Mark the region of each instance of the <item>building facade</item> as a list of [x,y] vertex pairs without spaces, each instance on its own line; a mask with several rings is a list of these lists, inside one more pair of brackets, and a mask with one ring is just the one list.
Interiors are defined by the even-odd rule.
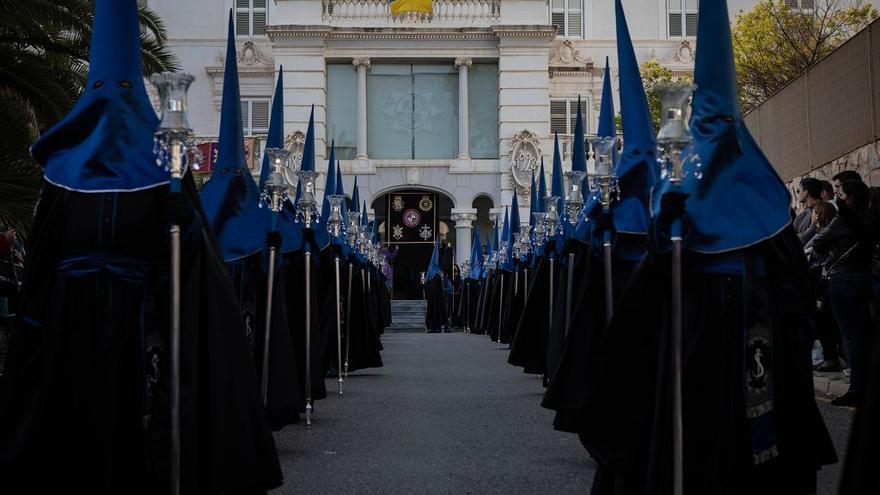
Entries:
[[[150,0],[146,1],[167,23],[171,48],[186,71],[198,77],[190,92],[191,121],[202,144],[216,140],[219,122],[227,12],[231,8],[235,17],[244,127],[258,169],[261,138],[267,131],[277,69],[284,68],[285,133],[289,147],[301,146],[311,107],[315,112],[316,148],[320,170],[332,141],[344,173],[348,193],[357,175],[361,196],[381,221],[392,203],[389,193],[417,190],[437,194],[438,232],[454,244],[458,260],[469,258],[472,224],[488,232],[492,218],[518,194],[522,220],[527,221],[530,176],[543,159],[549,167],[556,131],[563,144],[563,159],[566,169],[579,96],[588,136],[597,129],[605,58],[610,60],[613,87],[617,88],[614,0],[435,0],[431,16],[408,14],[394,19],[385,0]],[[676,73],[692,72],[699,0],[623,0],[639,62],[653,59]],[[732,12],[750,7],[754,0],[728,0]]]

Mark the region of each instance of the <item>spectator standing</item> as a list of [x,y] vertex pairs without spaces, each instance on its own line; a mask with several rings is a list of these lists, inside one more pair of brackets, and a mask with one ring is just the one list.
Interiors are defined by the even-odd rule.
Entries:
[[[828,298],[835,318],[841,331],[851,366],[850,387],[846,394],[832,401],[833,406],[857,406],[863,392],[870,351],[873,343],[873,327],[869,308],[872,298],[871,264],[873,241],[868,215],[870,192],[865,183],[843,179],[839,187],[836,186],[839,213],[812,241],[813,250],[820,255],[827,256],[824,268],[828,281]],[[841,180],[835,175],[836,182]]]
[[[840,361],[842,344],[840,331],[828,301],[828,291],[827,282],[822,275],[826,257],[814,251],[813,246],[814,236],[805,246],[805,253],[807,254],[817,293],[815,336],[820,341],[823,352],[823,360],[814,366],[817,371],[828,372],[841,371]],[[812,227],[817,234],[823,231],[836,216],[836,209],[830,202],[824,201],[819,203],[813,208]]]
[[823,200],[821,198],[823,190],[821,182],[817,179],[809,177],[801,179],[800,187],[798,193],[798,199],[803,208],[795,219],[794,227],[803,245],[815,234],[815,230],[812,225],[812,220],[813,208]]

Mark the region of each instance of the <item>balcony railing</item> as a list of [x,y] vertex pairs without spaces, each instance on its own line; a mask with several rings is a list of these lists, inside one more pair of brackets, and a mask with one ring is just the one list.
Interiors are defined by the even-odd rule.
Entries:
[[391,15],[390,7],[387,0],[322,0],[323,20],[334,24],[355,25],[398,24],[438,24],[449,25],[465,23],[489,24],[500,19],[501,0],[433,0],[433,14],[417,13],[407,13],[396,16]]

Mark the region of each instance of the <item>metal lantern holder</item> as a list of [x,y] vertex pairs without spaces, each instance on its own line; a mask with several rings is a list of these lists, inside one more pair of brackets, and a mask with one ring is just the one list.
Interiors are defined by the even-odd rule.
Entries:
[[[181,192],[181,180],[188,165],[197,170],[202,158],[196,147],[191,148],[185,143],[192,133],[187,114],[187,91],[195,78],[189,74],[164,72],[150,76],[150,80],[157,90],[160,99],[161,117],[154,139],[154,150],[157,165],[165,168],[170,174],[170,192],[175,193]],[[169,228],[171,257],[170,366],[170,403],[171,455],[170,459],[171,479],[171,494],[178,495],[181,489],[181,427],[180,392],[181,388],[180,345],[181,331],[180,327],[181,309],[181,230],[179,225],[171,224]]]
[[[309,242],[304,242],[304,254],[305,310],[305,358],[306,378],[305,382],[306,420],[306,427],[310,428],[312,424],[312,414],[313,410],[312,401],[311,334],[311,247]],[[304,227],[307,231],[311,229],[312,223],[316,220],[317,204],[315,197],[315,182],[318,175],[316,171],[299,169],[297,173],[301,187],[301,195],[296,204],[297,220],[304,223]]]
[[[337,253],[334,259],[335,292],[336,304],[336,312],[335,316],[337,333],[337,373],[338,395],[343,396],[343,369],[344,365],[342,356],[341,305],[340,258]],[[341,208],[345,198],[343,195],[329,195],[327,198],[330,208],[330,213],[327,222],[328,233],[333,237],[340,240],[344,234],[343,229],[343,217]]]

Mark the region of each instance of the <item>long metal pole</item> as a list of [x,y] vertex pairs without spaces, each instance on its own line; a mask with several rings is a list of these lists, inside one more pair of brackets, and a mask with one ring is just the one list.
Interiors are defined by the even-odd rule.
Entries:
[[268,257],[267,296],[266,305],[262,359],[261,378],[261,390],[264,406],[267,406],[268,394],[269,359],[270,347],[271,323],[272,306],[274,281],[274,271],[276,256],[276,249],[274,246],[269,248]]
[[549,323],[548,330],[552,325],[553,320],[554,298],[554,282],[555,262],[554,258],[551,257],[549,261],[550,262],[549,285],[549,312],[548,310]]
[[[612,244],[611,231],[607,228],[603,233],[604,272],[605,276],[606,310],[606,325],[609,324],[613,316],[614,307],[613,302],[613,275]],[[603,204],[603,212],[607,214],[610,210],[610,206]]]
[[306,427],[311,428],[312,402],[311,392],[312,386],[311,380],[312,378],[311,359],[311,296],[311,254],[307,247],[304,258],[305,260],[305,314],[305,329],[306,385],[305,389],[306,409]]
[[[171,249],[171,339],[170,345],[171,361],[170,366],[171,382],[170,386],[171,460],[171,491],[173,495],[179,495],[181,490],[181,405],[181,373],[180,350],[181,330],[180,326],[181,318],[181,230],[179,224],[172,224],[169,229]],[[181,189],[182,163],[182,144],[178,141],[171,141],[171,174],[170,189],[172,193],[179,193]]]
[[470,327],[471,319],[471,299],[470,294],[471,288],[471,284],[467,284],[466,288],[467,294],[467,303],[466,326],[466,333],[471,333],[471,325]]
[[566,293],[566,309],[565,320],[564,335],[567,337],[569,333],[571,324],[572,301],[573,291],[573,276],[575,257],[574,253],[569,253],[568,258]]
[[682,403],[683,387],[682,378],[683,374],[682,363],[682,252],[681,220],[675,220],[672,225],[672,234],[671,239],[673,244],[672,263],[672,295],[671,334],[673,385],[673,409],[674,489],[674,495],[683,495],[683,414]]
[[503,271],[500,275],[500,291],[499,300],[498,323],[498,327],[497,346],[498,350],[502,349],[502,341],[501,337],[502,329],[502,317],[503,313],[504,293],[504,276]]
[[351,330],[351,302],[353,278],[353,263],[349,260],[348,269],[348,280],[346,306],[346,335],[345,339],[346,345],[345,353],[344,374],[346,379],[348,378]]
[[339,397],[343,395],[343,376],[342,343],[341,320],[340,272],[340,260],[337,255],[335,258],[335,280],[336,312],[335,316],[337,329],[337,371],[338,393]]

